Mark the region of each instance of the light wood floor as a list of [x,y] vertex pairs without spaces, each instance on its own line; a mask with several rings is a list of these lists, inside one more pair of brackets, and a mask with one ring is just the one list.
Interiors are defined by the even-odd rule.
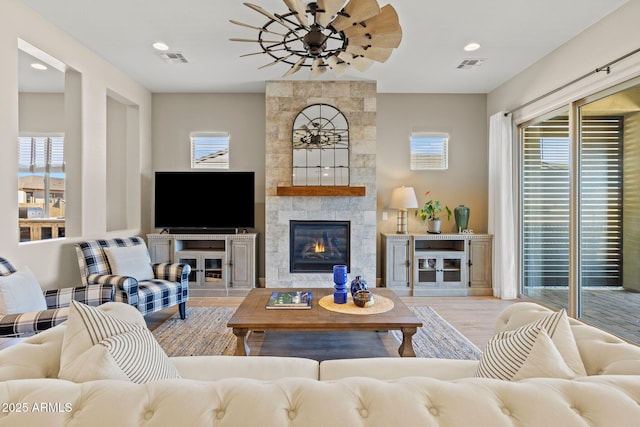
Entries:
[[[495,321],[499,313],[505,308],[519,300],[502,300],[492,297],[400,297],[409,306],[429,306],[477,346],[480,350],[484,350],[487,342],[494,334]],[[190,297],[187,306],[216,306],[237,307],[244,297]],[[177,307],[173,307],[145,317],[148,327],[152,330],[169,318],[177,313]],[[4,339],[0,338],[0,349],[13,345],[21,340],[16,338]],[[259,354],[259,340],[256,336],[249,344],[258,351],[253,354]]]
[[[505,308],[519,300],[503,300],[492,297],[400,297],[409,306],[429,306],[483,351],[487,342],[494,334],[494,328],[497,316]],[[216,306],[237,307],[243,299],[242,297],[190,297],[188,306]],[[177,308],[171,308],[146,317],[149,328],[153,329],[169,317],[177,312]]]

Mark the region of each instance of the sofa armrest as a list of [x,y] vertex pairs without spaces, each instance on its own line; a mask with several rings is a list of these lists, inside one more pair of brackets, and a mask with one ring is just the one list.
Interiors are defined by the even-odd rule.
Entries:
[[90,285],[95,284],[109,284],[114,286],[114,301],[118,301],[128,303],[128,304],[137,306],[138,302],[138,283],[135,278],[127,276],[99,274],[90,274],[87,278],[87,280]]
[[51,328],[67,320],[68,314],[68,308],[61,308],[57,309],[52,309],[16,314],[10,314],[0,315],[0,336],[7,337],[28,336]]
[[70,305],[71,300],[78,301],[91,306],[97,306],[107,302],[114,301],[114,285],[110,284],[98,284],[94,285],[45,290],[44,293],[48,309],[52,309],[66,307]]
[[158,279],[181,283],[186,283],[188,279],[191,269],[190,265],[186,264],[176,263],[157,263],[152,265],[152,270],[153,268],[155,278]]

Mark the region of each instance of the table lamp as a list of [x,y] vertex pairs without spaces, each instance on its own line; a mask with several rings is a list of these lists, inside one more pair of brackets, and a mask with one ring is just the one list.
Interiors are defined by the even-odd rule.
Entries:
[[412,208],[418,208],[418,204],[415,192],[413,187],[407,187],[403,186],[394,189],[391,198],[390,208],[394,209],[398,209],[397,220],[397,234],[408,234],[408,218],[407,209]]

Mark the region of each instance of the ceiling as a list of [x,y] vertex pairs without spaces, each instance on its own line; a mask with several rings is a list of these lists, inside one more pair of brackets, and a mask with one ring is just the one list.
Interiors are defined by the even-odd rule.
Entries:
[[[395,0],[379,0],[380,6],[391,3],[398,13],[403,32],[402,42],[385,63],[376,63],[365,72],[352,71],[337,79],[330,71],[323,74],[321,79],[376,80],[379,93],[487,93],[535,62],[622,5],[626,0]],[[256,38],[258,31],[229,23],[230,19],[261,27],[268,21],[266,17],[247,7],[240,1],[218,0],[105,0],[97,1],[75,0],[20,0],[153,92],[264,92],[266,80],[280,80],[290,66],[282,63],[262,69],[258,68],[272,61],[265,55],[239,56],[258,51],[258,47],[250,43],[231,42],[229,37]],[[171,46],[169,52],[180,52],[189,63],[166,63],[150,45],[156,41],[162,41]],[[272,13],[284,14],[288,11],[283,0],[251,0],[255,4]],[[482,66],[469,69],[457,69],[464,59],[485,59]],[[308,67],[285,79],[310,79]],[[481,48],[474,52],[464,52],[463,47],[471,41],[481,43]]]

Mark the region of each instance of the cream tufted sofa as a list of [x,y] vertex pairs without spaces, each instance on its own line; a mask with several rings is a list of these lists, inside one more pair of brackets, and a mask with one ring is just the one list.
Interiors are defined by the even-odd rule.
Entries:
[[[40,333],[0,352],[0,426],[256,426],[345,427],[471,426],[488,427],[511,426],[595,426],[636,427],[640,425],[640,348],[572,319],[571,324],[588,376],[571,380],[535,378],[512,382],[474,377],[478,361],[385,358],[315,361],[302,358],[213,356],[170,358],[183,379],[158,381],[141,385],[124,381],[104,380],[78,384],[56,379],[65,324]],[[497,320],[497,330],[514,329],[550,312],[544,308],[531,303],[516,303],[505,310]],[[143,321],[140,315],[125,304],[109,303],[103,309],[133,321]]]

